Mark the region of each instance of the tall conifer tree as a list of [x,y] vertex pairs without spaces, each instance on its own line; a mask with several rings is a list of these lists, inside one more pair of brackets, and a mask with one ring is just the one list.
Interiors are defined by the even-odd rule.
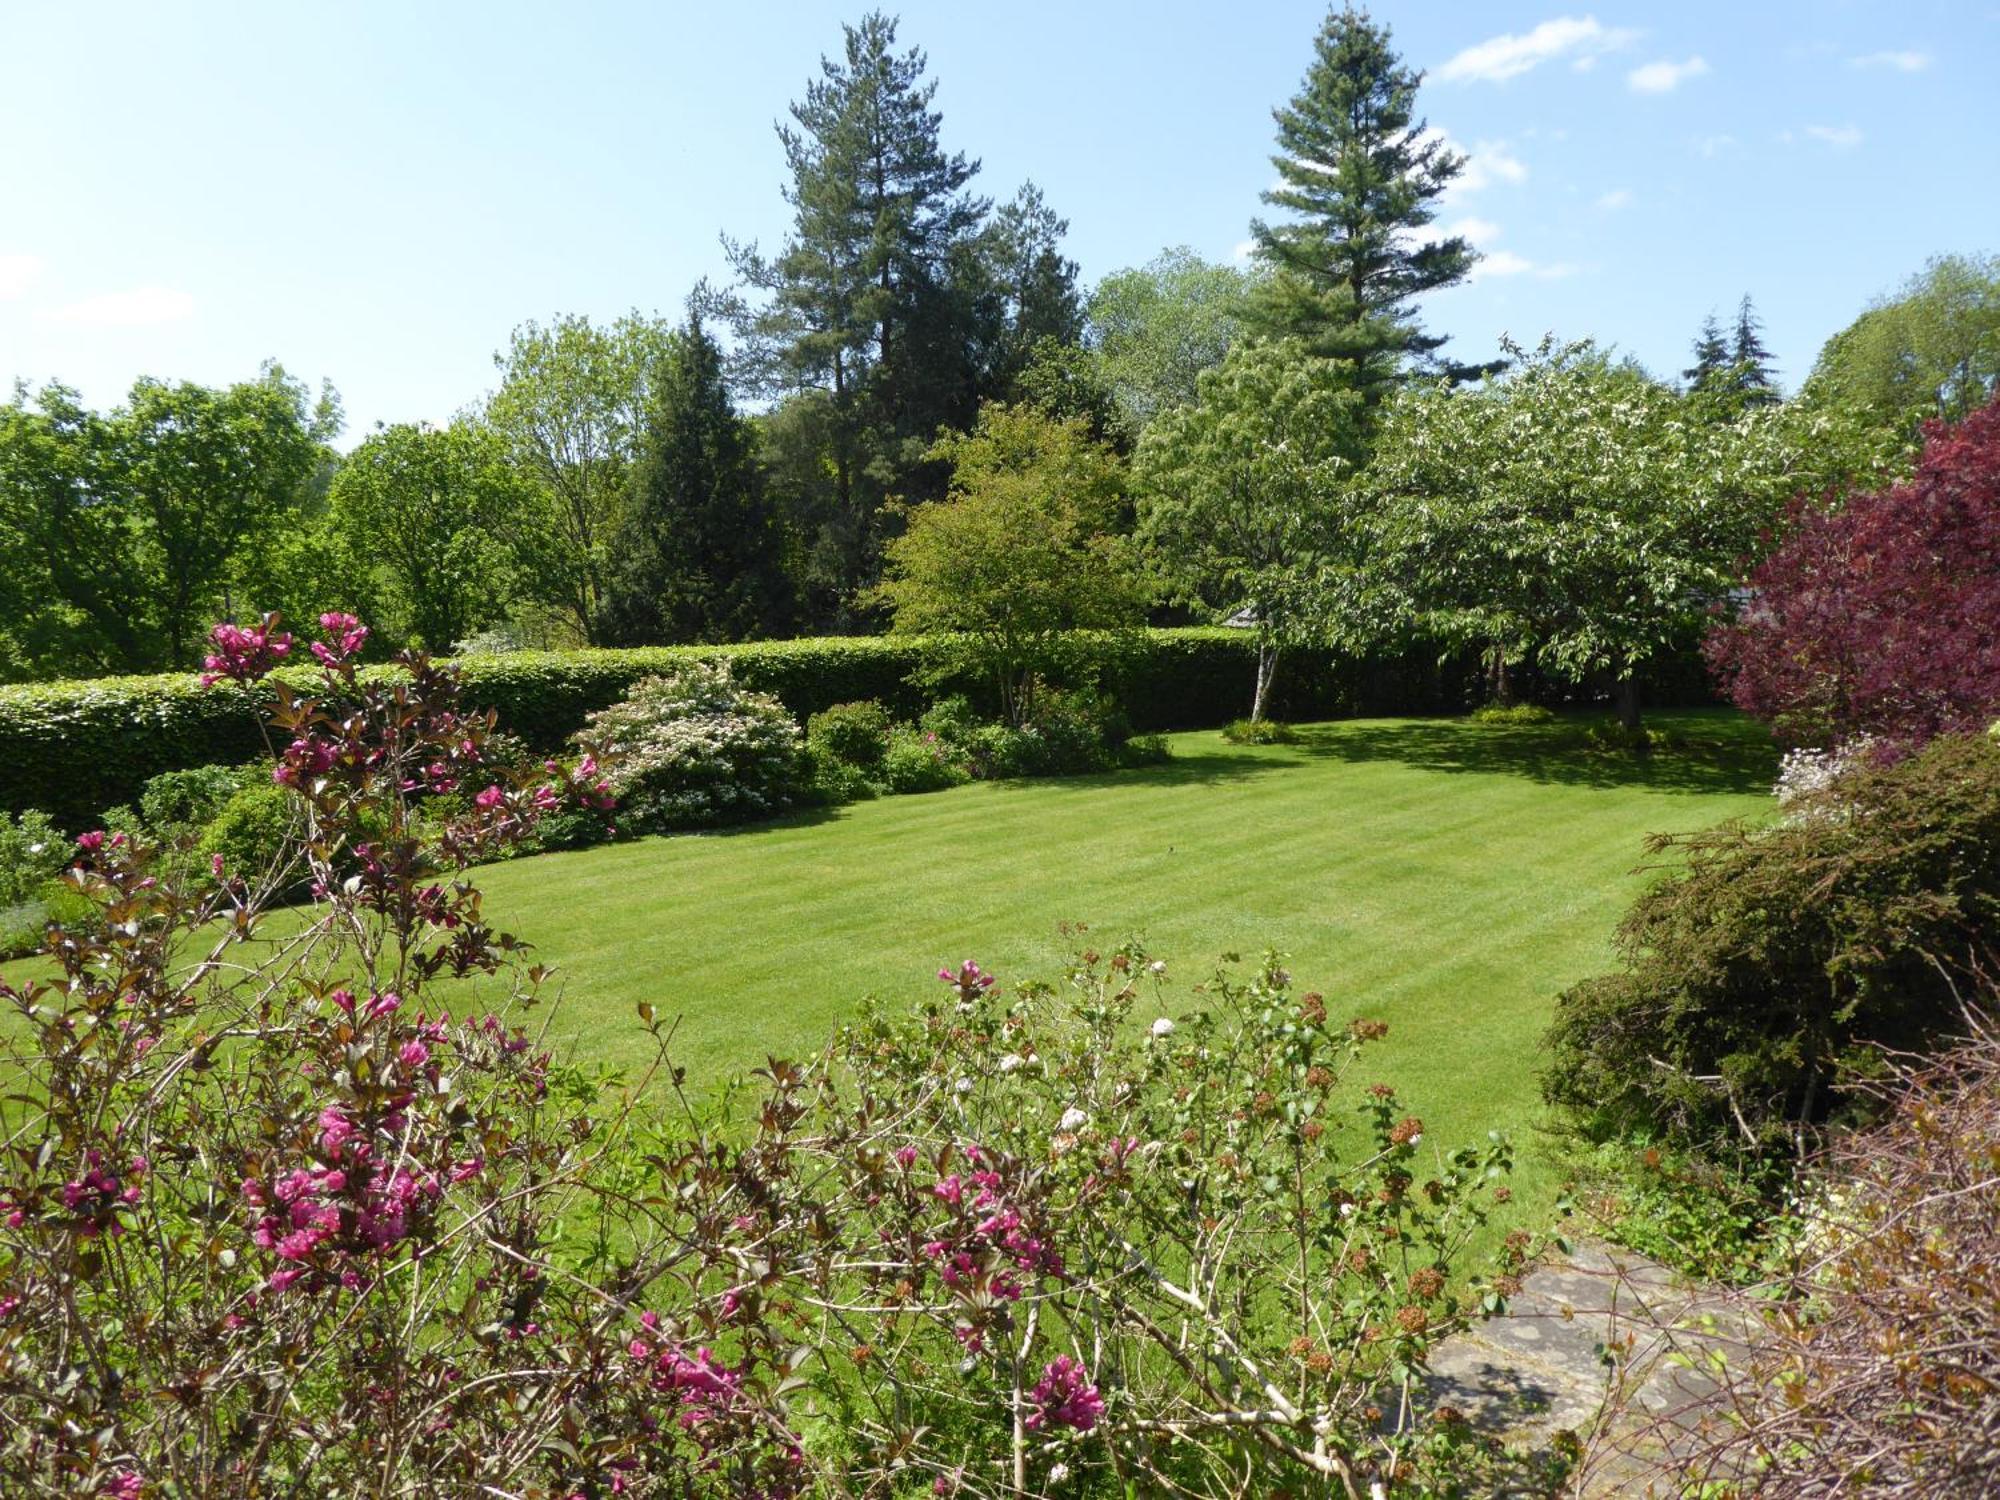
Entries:
[[779,633],[790,621],[791,588],[785,569],[785,549],[765,493],[752,425],[735,411],[724,379],[721,349],[693,318],[674,337],[659,377],[639,459],[633,470],[624,515],[611,550],[614,561],[604,609],[605,634],[616,644],[732,641]]
[[766,297],[760,308],[739,310],[737,322],[759,382],[771,395],[816,390],[829,402],[834,514],[824,518],[818,553],[830,557],[843,595],[870,580],[880,550],[876,514],[886,493],[901,491],[940,425],[968,426],[978,401],[976,288],[964,284],[989,204],[966,190],[980,164],[944,149],[922,50],[896,51],[896,20],[873,12],[845,30],[842,57],[822,60],[821,72],[778,130],[791,176],[784,193],[795,217],[784,250],[768,261],[753,246],[728,245],[740,279]]
[[1718,320],[1712,311],[1704,320],[1701,330],[1692,346],[1694,363],[1682,372],[1690,392],[1710,392],[1728,374],[1731,361],[1729,345]]
[[1731,353],[1733,390],[1745,405],[1771,405],[1781,399],[1770,364],[1771,356],[1761,337],[1762,323],[1755,311],[1750,296],[1746,293],[1740,302]]
[[1290,217],[1280,222],[1252,221],[1257,254],[1273,273],[1259,285],[1248,308],[1252,328],[1269,336],[1298,337],[1312,354],[1352,362],[1354,383],[1372,400],[1384,394],[1411,366],[1428,364],[1445,339],[1422,331],[1413,299],[1465,280],[1477,256],[1464,237],[1425,238],[1421,232],[1436,219],[1436,202],[1466,162],[1414,115],[1421,74],[1405,67],[1391,47],[1389,30],[1350,8],[1330,13],[1315,39],[1313,61],[1294,99],[1275,112],[1278,151],[1272,158],[1281,180],[1262,200]]

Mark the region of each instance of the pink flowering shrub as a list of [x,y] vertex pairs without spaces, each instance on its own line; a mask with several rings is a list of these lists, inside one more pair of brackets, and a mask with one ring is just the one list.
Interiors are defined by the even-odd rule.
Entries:
[[[1528,1248],[1511,1237],[1486,1284],[1458,1264],[1509,1164],[1506,1146],[1442,1152],[1387,1088],[1348,1082],[1379,1023],[1337,1023],[1275,963],[1219,975],[1168,1014],[1163,965],[1133,948],[1081,955],[1062,983],[1003,983],[971,960],[940,971],[929,1003],[901,1019],[870,1010],[814,1058],[760,1069],[740,1120],[689,1108],[649,1004],[654,1063],[633,1078],[590,1077],[548,1045],[554,986],[526,946],[489,923],[473,866],[535,837],[541,819],[608,812],[605,779],[589,758],[507,770],[488,715],[465,712],[453,672],[411,655],[393,681],[355,673],[364,627],[330,615],[304,652],[271,619],[216,631],[211,673],[267,693],[273,782],[292,800],[296,832],[272,871],[238,870],[96,831],[77,839],[68,880],[94,920],[52,932],[43,976],[0,989],[9,1098],[0,1125],[0,1494],[80,1496],[445,1495],[696,1497],[1493,1492],[1495,1456],[1424,1410],[1420,1382],[1431,1345],[1504,1296]],[[320,679],[309,691],[268,676],[272,664],[311,656]],[[310,904],[277,911],[274,893],[303,886]]]

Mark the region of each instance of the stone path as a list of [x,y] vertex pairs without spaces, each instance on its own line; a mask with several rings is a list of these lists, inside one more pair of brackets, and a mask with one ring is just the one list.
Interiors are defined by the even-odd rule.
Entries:
[[[1519,1447],[1545,1448],[1565,1429],[1591,1441],[1579,1495],[1593,1497],[1679,1496],[1681,1488],[1660,1466],[1700,1447],[1699,1426],[1718,1414],[1719,1384],[1699,1367],[1706,1353],[1739,1348],[1750,1331],[1745,1317],[1711,1291],[1690,1284],[1643,1256],[1599,1242],[1583,1242],[1566,1261],[1542,1265],[1529,1274],[1506,1315],[1477,1326],[1432,1351],[1431,1399],[1464,1412],[1475,1427]],[[1621,1396],[1600,1432],[1592,1432],[1616,1384]]]

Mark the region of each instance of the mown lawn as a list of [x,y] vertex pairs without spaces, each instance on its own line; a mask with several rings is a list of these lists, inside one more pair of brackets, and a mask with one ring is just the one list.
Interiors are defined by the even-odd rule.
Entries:
[[[1576,726],[1490,728],[1459,720],[1360,720],[1310,727],[1299,746],[1239,748],[1208,732],[1174,736],[1172,765],[1093,778],[974,785],[943,793],[892,798],[722,834],[658,838],[495,865],[478,872],[490,921],[533,942],[562,985],[556,1028],[584,1062],[635,1066],[649,1053],[637,1003],[678,1024],[673,1055],[703,1095],[776,1054],[798,1056],[819,1046],[866,993],[896,1003],[925,997],[940,965],[972,957],[1004,979],[1056,975],[1068,949],[1057,925],[1082,921],[1100,946],[1134,935],[1170,964],[1176,1005],[1225,952],[1284,951],[1301,987],[1322,990],[1333,1013],[1386,1019],[1391,1031],[1365,1062],[1366,1078],[1393,1081],[1441,1147],[1507,1129],[1523,1150],[1515,1186],[1520,1218],[1544,1217],[1556,1174],[1536,1150],[1538,1040],[1559,989],[1608,963],[1614,924],[1643,880],[1644,835],[1769,814],[1775,758],[1760,727],[1728,713],[1655,715],[1683,743],[1647,758],[1589,748]],[[17,980],[39,966],[27,960],[0,969]]]
[[589,1060],[635,1063],[645,1050],[636,1003],[680,1020],[674,1053],[696,1086],[817,1046],[864,993],[911,1001],[927,994],[939,964],[972,957],[1006,979],[1055,973],[1067,948],[1057,924],[1084,921],[1100,944],[1135,935],[1172,966],[1180,999],[1224,951],[1283,950],[1302,987],[1322,989],[1335,1013],[1382,1017],[1391,1026],[1367,1073],[1396,1083],[1442,1145],[1506,1128],[1525,1150],[1517,1188],[1525,1214],[1547,1206],[1553,1175],[1535,1156],[1537,1041],[1557,990],[1607,963],[1614,923],[1643,879],[1643,836],[1767,814],[1774,759],[1759,727],[1726,714],[1656,716],[1689,743],[1646,759],[1585,748],[1573,728],[1485,728],[1458,720],[1350,721],[1311,728],[1300,746],[1238,749],[1211,732],[1175,736],[1173,765],[1088,779],[983,785],[861,804],[820,816],[717,835],[662,838],[497,866],[482,872],[490,918],[534,942],[567,979],[561,1025]]

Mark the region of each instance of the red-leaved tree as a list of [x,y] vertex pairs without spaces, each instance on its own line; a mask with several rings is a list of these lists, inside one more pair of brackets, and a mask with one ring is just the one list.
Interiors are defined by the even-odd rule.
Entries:
[[1806,496],[1793,501],[1781,545],[1751,574],[1749,600],[1735,618],[1712,631],[1705,652],[1733,701],[1795,743],[1832,745],[1867,734],[1900,744],[1917,744],[1937,734],[1983,726],[2000,713],[2000,400],[1956,424],[1930,423],[1917,471],[1909,481],[1853,497],[1837,510]]

